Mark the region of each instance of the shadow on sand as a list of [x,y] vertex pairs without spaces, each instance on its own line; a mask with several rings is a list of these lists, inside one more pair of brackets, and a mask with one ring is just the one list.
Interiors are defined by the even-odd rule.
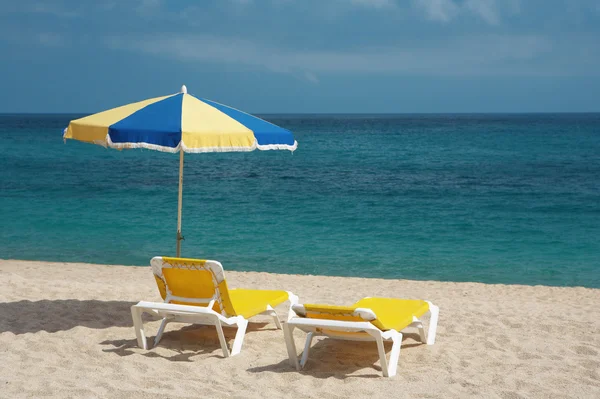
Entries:
[[[131,339],[107,340],[100,343],[110,347],[102,350],[103,352],[112,353],[122,356],[140,355],[152,358],[163,358],[171,361],[186,362],[194,361],[190,357],[206,354],[211,354],[211,357],[224,358],[216,331],[215,326],[191,325],[187,325],[182,328],[172,327],[176,329],[165,332],[158,346],[176,352],[174,355],[164,355],[164,351],[154,351],[153,345],[155,336],[148,335],[147,340],[150,350],[141,350],[138,346],[135,336]],[[276,327],[271,323],[257,323],[251,322],[248,326],[246,334],[273,329]],[[223,329],[229,348],[236,334],[237,328],[226,328]],[[144,326],[147,334],[155,333],[158,325],[154,326]],[[265,325],[271,327],[265,329]]]
[[[182,324],[170,323],[158,346],[177,352],[174,356],[164,356],[153,351],[140,351],[135,337],[130,309],[135,302],[66,299],[68,300],[53,300],[0,302],[0,333],[9,332],[17,335],[44,331],[50,333],[69,330],[79,326],[94,329],[104,329],[114,327],[132,328],[126,335],[127,339],[107,340],[99,343],[110,347],[102,350],[122,356],[136,354],[151,357],[160,357],[174,361],[190,361],[190,357],[213,352],[216,357],[223,357],[216,332],[213,326],[186,325],[182,328],[178,328]],[[148,342],[151,348],[159,322],[151,323],[156,319],[144,314]],[[254,323],[249,324],[246,334],[266,329],[275,329],[272,323]],[[236,328],[223,328],[226,338],[230,344],[235,336]]]
[[[287,358],[276,364],[247,369],[252,373],[272,372],[279,373],[298,373],[312,377],[325,379],[333,377],[338,379],[357,378],[382,378],[380,364],[376,364],[379,360],[376,343],[371,342],[346,341],[326,338],[315,342],[311,347],[309,357],[304,369],[297,371],[289,362]],[[414,347],[425,345],[420,340],[419,335],[415,333],[405,333],[403,337],[402,351]],[[351,375],[360,370],[368,370],[373,372],[369,374]],[[391,343],[386,342],[385,347],[388,354],[391,349]],[[298,339],[296,338],[298,348],[302,347]],[[301,349],[297,355],[302,356]]]
[[[152,358],[161,358],[178,362],[191,362],[193,357],[204,354],[222,358],[221,348],[214,326],[189,325],[179,329],[174,323],[163,336],[158,346],[175,353],[167,356],[164,350],[139,350],[134,332],[130,309],[134,302],[118,301],[80,300],[68,299],[64,300],[17,301],[0,303],[0,333],[10,332],[16,335],[44,331],[50,333],[69,330],[80,326],[93,329],[104,329],[114,327],[131,327],[128,339],[105,340],[99,344],[107,346],[103,351],[121,356],[140,355]],[[313,343],[307,365],[300,373],[319,378],[378,378],[382,375],[380,366],[375,364],[379,360],[375,342],[353,342],[330,339],[323,339]],[[247,369],[252,373],[270,372],[281,373],[298,373],[289,363],[286,355],[279,363]],[[407,333],[403,337],[402,351],[420,345],[418,334]],[[258,333],[266,329],[276,329],[272,323],[249,323],[247,334]],[[146,325],[148,344],[152,346],[158,322]],[[226,339],[230,345],[236,333],[236,328],[224,328]],[[353,372],[370,368],[374,373],[363,375],[351,375]],[[282,333],[280,345],[285,346]],[[390,346],[386,343],[386,351],[390,351]],[[301,348],[301,343],[297,341],[297,346]],[[155,319],[145,318],[147,322]]]
[[51,332],[65,331],[80,326],[95,329],[102,329],[112,327],[133,327],[130,308],[135,302],[118,301],[81,300],[68,299],[66,300],[52,300],[4,302],[0,303],[0,332],[11,332],[17,335],[42,331]]

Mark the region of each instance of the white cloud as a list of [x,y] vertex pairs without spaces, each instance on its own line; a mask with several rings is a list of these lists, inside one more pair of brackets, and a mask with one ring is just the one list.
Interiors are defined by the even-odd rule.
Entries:
[[158,12],[162,5],[162,0],[141,0],[135,8],[135,12],[139,15],[144,16],[150,16]]
[[[500,22],[500,15],[496,0],[465,0],[460,4],[454,0],[413,0],[414,5],[419,9],[424,11],[429,20],[444,22],[448,22],[461,15],[474,15],[491,25],[498,25]],[[511,0],[506,4],[512,13],[520,13],[520,0]]]
[[291,48],[275,48],[242,39],[217,37],[208,35],[169,36],[158,34],[154,36],[132,37],[113,37],[106,43],[113,49],[132,50],[151,55],[188,62],[210,62],[243,65],[260,68],[301,78],[313,83],[318,83],[317,74],[338,73],[373,73],[438,76],[511,76],[515,75],[538,76],[556,76],[573,75],[583,71],[597,75],[600,64],[600,50],[589,52],[585,63],[575,63],[563,57],[569,47],[569,43],[560,43],[560,48],[555,48],[555,44],[546,38],[534,35],[482,35],[470,37],[447,38],[434,44],[426,45],[421,42],[413,44],[383,47],[368,47],[345,51],[295,50]]
[[395,7],[396,3],[392,0],[350,0],[351,3],[355,5],[377,8]]
[[61,47],[65,45],[65,40],[63,36],[57,33],[49,32],[42,33],[38,33],[37,38],[38,42],[44,46],[51,47]]
[[500,20],[496,6],[495,0],[466,0],[464,7],[474,13],[480,17],[490,25],[498,25]]
[[521,12],[521,0],[509,0],[508,3],[508,7],[511,13],[516,14],[520,14]]
[[451,0],[415,0],[416,6],[424,10],[428,18],[435,21],[447,22],[454,18],[459,12],[459,7]]
[[73,18],[77,17],[81,15],[79,11],[71,9],[66,9],[59,6],[41,2],[33,4],[29,9],[25,10],[32,13],[46,14],[51,15],[56,17],[65,18]]
[[312,83],[318,84],[319,82],[319,80],[317,76],[313,73],[309,71],[305,71],[304,74],[304,78],[308,81]]

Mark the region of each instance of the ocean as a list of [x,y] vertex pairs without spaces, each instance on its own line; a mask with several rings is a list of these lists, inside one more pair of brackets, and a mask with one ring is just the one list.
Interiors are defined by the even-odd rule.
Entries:
[[[300,146],[293,154],[286,151],[185,155],[182,256],[221,260],[226,270],[514,284],[600,287],[600,114],[504,114],[404,115],[263,115],[265,119],[293,131]],[[73,141],[63,143],[62,130],[75,115],[0,115],[0,258],[147,266],[151,257],[175,255],[179,155],[145,150],[118,151]]]

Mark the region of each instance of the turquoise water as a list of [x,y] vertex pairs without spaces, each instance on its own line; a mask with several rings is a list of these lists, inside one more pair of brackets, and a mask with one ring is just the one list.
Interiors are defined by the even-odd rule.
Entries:
[[[221,154],[186,154],[183,205],[183,256],[220,260],[227,269],[352,276],[600,287],[600,114],[548,114],[544,115],[416,115],[264,116],[269,120],[293,131],[300,145],[294,154],[282,151]],[[8,258],[135,265],[147,265],[153,255],[173,255],[175,250],[178,156],[145,150],[117,151],[73,141],[62,144],[62,130],[75,115],[0,115],[1,214],[0,258]]]

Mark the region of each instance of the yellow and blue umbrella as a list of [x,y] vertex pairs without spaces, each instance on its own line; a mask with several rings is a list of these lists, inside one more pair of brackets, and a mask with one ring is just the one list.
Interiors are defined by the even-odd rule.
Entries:
[[115,108],[71,121],[64,131],[63,138],[98,144],[107,147],[119,149],[143,148],[180,154],[179,192],[177,238],[177,256],[180,256],[181,226],[182,193],[183,173],[183,153],[224,152],[263,150],[295,150],[298,146],[291,132],[254,116],[222,104],[188,94],[186,87],[182,86],[181,92],[171,95],[149,99]]

